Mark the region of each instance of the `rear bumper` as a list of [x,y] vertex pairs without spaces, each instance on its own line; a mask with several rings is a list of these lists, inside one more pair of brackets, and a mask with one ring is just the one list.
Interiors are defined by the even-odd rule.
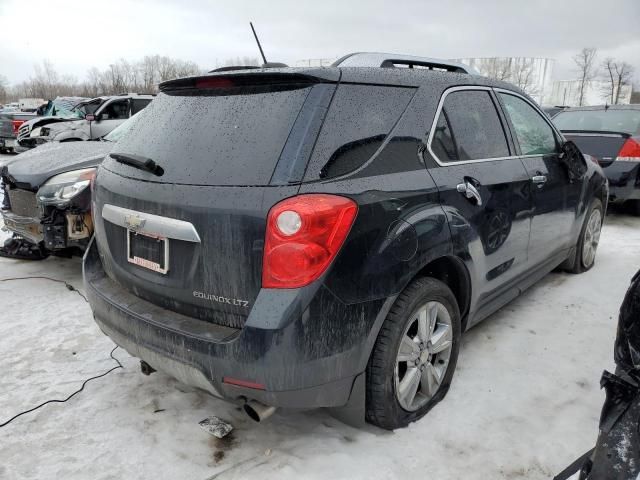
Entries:
[[[352,320],[357,311],[357,324],[344,325],[344,331],[323,334],[322,325],[334,326],[323,318],[314,316],[312,305],[303,311],[295,309],[296,301],[283,302],[277,299],[257,300],[252,311],[269,311],[268,317],[281,306],[282,318],[293,314],[296,318],[278,325],[267,319],[262,323],[250,317],[243,329],[216,325],[169,311],[135,296],[106,275],[93,240],[84,257],[84,277],[85,289],[96,321],[104,333],[132,355],[185,383],[205,390],[218,397],[231,401],[254,399],[273,406],[291,408],[343,407],[349,402],[355,378],[364,371],[372,343],[377,333],[374,327],[387,301],[376,301],[366,305],[342,306]],[[260,389],[234,385],[224,381],[225,377],[262,385]],[[369,313],[369,321],[365,321],[364,312]]]
[[636,200],[640,199],[640,163],[632,162],[625,162],[615,161],[611,164],[603,169],[609,181],[610,191],[610,200],[615,203],[620,203],[629,200]]

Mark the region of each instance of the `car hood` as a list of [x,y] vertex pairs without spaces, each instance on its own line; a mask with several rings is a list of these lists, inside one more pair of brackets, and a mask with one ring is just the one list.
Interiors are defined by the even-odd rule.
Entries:
[[97,166],[101,163],[104,157],[113,147],[116,143],[104,141],[85,141],[79,142],[47,143],[19,155],[15,160],[8,164],[6,174],[12,183],[28,184],[34,190],[38,188],[51,177],[57,174],[73,170]]
[[29,126],[29,131],[33,130],[33,128],[49,124],[61,122],[77,121],[82,119],[74,117],[68,118],[70,117],[51,116],[47,117],[40,117],[33,119],[27,121],[22,124]]

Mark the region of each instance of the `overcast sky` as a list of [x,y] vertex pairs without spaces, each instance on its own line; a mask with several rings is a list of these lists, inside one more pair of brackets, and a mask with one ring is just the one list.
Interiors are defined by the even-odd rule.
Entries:
[[218,1],[196,0],[0,0],[0,71],[12,84],[27,79],[33,72],[33,64],[50,59],[60,74],[72,74],[82,81],[88,68],[94,66],[103,69],[119,58],[136,61],[145,55],[158,54],[194,61],[205,70],[224,64],[225,60],[239,56],[258,57],[258,52],[248,25],[251,19],[255,24],[268,59],[292,64],[301,59],[338,57],[352,51],[381,51],[449,58],[492,56],[537,56],[557,59],[554,78],[572,78],[576,73],[571,57],[584,46],[599,48],[599,61],[610,55],[635,66],[637,84],[640,80],[640,0],[471,0],[437,1],[321,0],[246,0]]

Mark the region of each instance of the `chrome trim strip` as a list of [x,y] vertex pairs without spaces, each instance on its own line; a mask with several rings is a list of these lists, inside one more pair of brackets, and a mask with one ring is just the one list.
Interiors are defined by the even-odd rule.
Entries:
[[[121,227],[142,233],[161,236],[171,239],[181,240],[189,242],[200,243],[201,240],[193,224],[185,221],[132,210],[107,204],[104,204],[102,211],[102,217],[106,220]],[[136,229],[131,224],[131,218],[135,218],[139,225]]]
[[603,132],[604,133],[593,133],[566,131],[566,135],[574,136],[589,137],[596,137],[619,138],[623,138],[625,137],[621,134],[615,134]]

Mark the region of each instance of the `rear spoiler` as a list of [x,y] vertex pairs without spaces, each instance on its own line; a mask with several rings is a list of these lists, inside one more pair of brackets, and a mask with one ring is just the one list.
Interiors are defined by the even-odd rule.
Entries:
[[178,79],[164,82],[159,85],[160,92],[176,92],[195,89],[212,90],[239,87],[271,85],[308,85],[322,83],[337,83],[340,77],[339,72],[328,70],[313,69],[303,72],[278,72],[262,70],[258,71],[254,70],[223,73]]
[[561,129],[561,133],[578,136],[619,136],[625,138],[630,138],[632,135],[626,132],[611,131],[597,130],[567,130]]

